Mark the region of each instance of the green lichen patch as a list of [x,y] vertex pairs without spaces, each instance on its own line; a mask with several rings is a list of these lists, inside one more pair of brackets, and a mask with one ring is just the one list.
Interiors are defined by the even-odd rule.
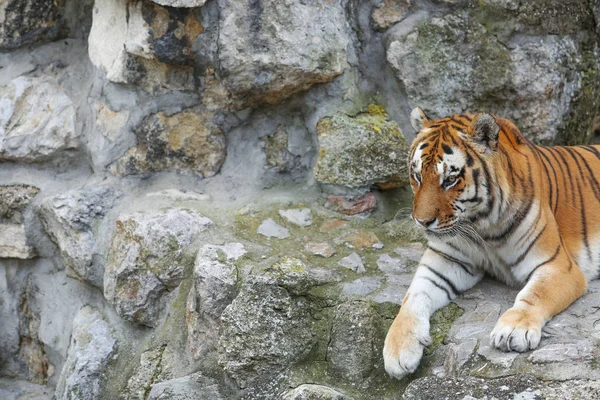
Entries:
[[435,312],[430,319],[430,333],[432,341],[432,344],[425,349],[424,353],[425,357],[431,355],[439,345],[443,343],[454,321],[464,314],[464,310],[454,303],[450,303],[449,305]]

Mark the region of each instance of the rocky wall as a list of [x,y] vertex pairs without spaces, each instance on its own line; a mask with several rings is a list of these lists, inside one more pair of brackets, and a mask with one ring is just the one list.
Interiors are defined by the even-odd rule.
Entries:
[[0,399],[356,399],[436,398],[442,391],[449,398],[480,397],[511,398],[561,397],[572,389],[591,399],[598,395],[598,326],[595,316],[600,287],[593,282],[587,295],[549,325],[540,349],[527,354],[505,354],[488,347],[487,336],[500,313],[509,306],[515,290],[487,280],[432,317],[433,341],[417,374],[399,382],[386,377],[380,353],[385,333],[399,306],[425,245],[404,214],[411,201],[405,166],[407,148],[414,135],[407,118],[412,107],[420,106],[434,118],[465,111],[490,111],[514,120],[526,135],[538,143],[589,143],[600,96],[597,18],[600,5],[588,0],[429,0],[0,0]]

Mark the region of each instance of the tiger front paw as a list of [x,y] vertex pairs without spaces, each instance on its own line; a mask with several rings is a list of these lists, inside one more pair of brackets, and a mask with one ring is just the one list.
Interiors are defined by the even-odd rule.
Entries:
[[504,313],[498,321],[490,336],[491,344],[495,347],[506,352],[514,351],[519,352],[524,352],[535,349],[539,345],[541,337],[541,330],[543,325],[543,321],[527,310],[511,308]]
[[419,321],[418,319],[409,317],[395,320],[387,334],[383,351],[384,362],[386,372],[391,376],[397,379],[402,379],[407,375],[416,371],[418,367],[423,354],[424,347],[431,345],[431,339],[429,335],[429,320]]

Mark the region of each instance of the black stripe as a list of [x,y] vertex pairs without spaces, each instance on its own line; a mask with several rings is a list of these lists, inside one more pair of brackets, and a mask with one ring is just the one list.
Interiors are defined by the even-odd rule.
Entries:
[[453,299],[453,298],[450,293],[447,289],[428,277],[422,276],[420,276],[420,278],[425,279],[432,283],[435,286],[445,292],[449,301],[452,301]]
[[555,148],[550,148],[551,150],[556,151],[556,152],[564,163],[569,180],[571,188],[571,192],[572,202],[575,207],[576,202],[575,199],[575,190],[573,180],[569,166],[563,154],[560,150],[563,148],[559,147],[553,147]]
[[[548,157],[548,156],[542,151],[547,149],[543,148],[538,148],[538,151],[543,158],[547,161],[548,165],[552,171],[554,176],[554,180],[556,187],[556,196],[555,203],[553,208],[554,212],[556,212],[559,202],[560,191],[558,188],[558,179],[555,168],[554,167],[551,161]],[[543,160],[541,161],[545,164]],[[552,193],[551,191],[551,195],[552,197]]]
[[[558,165],[560,169],[563,185],[562,191],[565,193],[565,204],[567,199],[566,199],[568,191],[567,187],[566,176],[564,169],[563,171],[563,166],[559,159],[556,157],[555,153],[551,147],[547,147],[546,149],[556,162],[556,165]],[[557,188],[557,193],[561,192],[561,188]],[[564,204],[562,201],[560,204]],[[558,183],[557,181],[557,185],[558,187]]]
[[[542,158],[541,157],[539,149],[536,149],[536,153],[540,162],[544,169],[548,183],[549,199],[549,205],[551,208],[554,203],[553,199],[554,195],[554,189],[551,178],[549,170],[546,164]],[[554,208],[554,211],[556,211],[556,208]]]
[[472,269],[476,269],[470,263],[462,261],[435,248],[434,248],[430,245],[429,244],[429,249],[433,251],[435,253],[451,262],[455,263],[456,264],[460,267],[468,274],[472,276],[474,276],[474,274],[469,270]]
[[520,264],[524,259],[527,255],[531,249],[544,232],[547,225],[545,225],[542,229],[530,243],[528,247],[526,249],[514,262],[509,265],[510,268],[513,268]]
[[455,296],[459,294],[460,292],[452,282],[446,277],[442,274],[431,267],[427,265],[423,264],[420,264],[425,267],[435,274],[436,276],[442,280],[450,287],[452,291]]
[[538,268],[555,260],[557,256],[560,251],[561,245],[558,245],[554,255],[547,260],[537,265],[530,273],[525,281],[528,282],[532,275]]
[[421,150],[425,148],[430,144],[428,143],[424,143],[418,148]]
[[578,155],[578,156],[584,164],[589,174],[587,177],[588,181],[592,183],[592,188],[593,188],[596,199],[600,201],[600,184],[597,180],[589,164],[583,155],[578,151],[576,151],[581,149],[581,147],[576,147],[572,149],[574,153]]

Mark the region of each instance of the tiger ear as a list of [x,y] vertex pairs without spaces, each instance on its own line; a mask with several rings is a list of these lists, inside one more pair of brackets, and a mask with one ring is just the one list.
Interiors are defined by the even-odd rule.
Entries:
[[490,114],[484,113],[482,114],[478,114],[470,126],[470,135],[477,144],[485,147],[486,152],[497,150],[498,137],[500,128],[495,118]]
[[412,126],[416,132],[420,132],[424,127],[425,125],[430,123],[430,119],[424,112],[420,107],[415,107],[411,112],[410,117],[410,121]]

